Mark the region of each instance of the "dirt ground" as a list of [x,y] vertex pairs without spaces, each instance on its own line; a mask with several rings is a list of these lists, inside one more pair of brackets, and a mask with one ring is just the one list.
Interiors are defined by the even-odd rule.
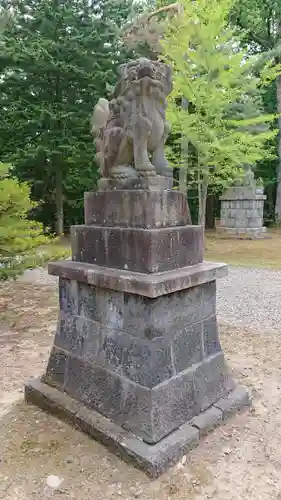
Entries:
[[[55,499],[96,500],[116,499],[131,500],[137,498],[144,500],[198,500],[207,499],[230,500],[281,500],[281,338],[274,334],[237,329],[225,324],[220,325],[221,337],[226,357],[236,379],[249,388],[255,405],[250,411],[235,417],[201,441],[200,446],[187,455],[178,465],[159,479],[152,481],[142,473],[127,465],[90,438],[34,407],[26,405],[23,401],[23,385],[28,378],[40,375],[44,370],[56,325],[57,309],[56,291],[54,287],[37,286],[21,283],[8,283],[0,286],[0,441],[0,499],[11,500],[43,500],[51,497]],[[45,485],[48,475],[55,475],[64,480],[58,490],[53,492]]]

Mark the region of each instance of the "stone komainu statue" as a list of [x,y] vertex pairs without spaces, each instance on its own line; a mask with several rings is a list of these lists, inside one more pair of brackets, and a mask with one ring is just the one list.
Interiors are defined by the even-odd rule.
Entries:
[[169,127],[165,119],[166,99],[172,88],[172,75],[171,68],[165,64],[141,58],[140,59],[120,66],[119,70],[120,76],[111,100],[100,99],[94,109],[92,121],[92,133],[96,139],[97,154],[101,175],[105,178],[125,179],[141,177],[148,177],[158,175],[166,175],[170,170],[164,154],[164,147],[169,131]]

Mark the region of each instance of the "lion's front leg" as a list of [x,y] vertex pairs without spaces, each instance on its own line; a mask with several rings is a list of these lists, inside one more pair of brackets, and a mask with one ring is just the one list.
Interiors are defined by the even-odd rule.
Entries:
[[164,147],[170,131],[170,127],[168,123],[164,123],[164,133],[152,155],[152,162],[155,168],[158,175],[164,175],[162,176],[173,178],[173,169],[169,167],[169,163],[165,156],[165,154]]
[[152,122],[144,116],[140,115],[137,118],[134,129],[133,139],[134,149],[134,164],[135,168],[139,175],[144,177],[155,176],[156,174],[155,168],[149,159],[148,152],[148,139],[151,133],[152,127]]

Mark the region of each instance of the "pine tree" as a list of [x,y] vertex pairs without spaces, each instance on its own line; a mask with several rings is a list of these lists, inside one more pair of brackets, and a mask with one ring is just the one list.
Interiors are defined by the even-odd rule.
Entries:
[[68,251],[54,246],[50,249],[47,245],[56,241],[50,236],[45,234],[43,225],[27,217],[36,204],[30,200],[30,190],[27,184],[11,178],[8,175],[9,166],[0,162],[0,280],[7,279],[11,277],[15,277],[28,268],[36,267],[45,263],[46,261],[64,257],[68,255]]
[[57,235],[64,231],[64,212],[67,208],[67,222],[77,221],[82,211],[84,191],[92,188],[98,175],[94,157],[94,148],[89,125],[92,109],[99,97],[106,96],[108,86],[115,83],[117,66],[129,55],[120,40],[120,29],[131,14],[132,1],[126,0],[121,4],[113,0],[102,0],[98,2],[83,0],[3,0],[2,6],[13,14],[4,31],[3,48],[0,54],[0,104],[3,111],[0,126],[0,158],[14,164],[13,172],[21,180],[30,182],[32,189],[32,198],[43,202],[45,213],[35,214],[49,224],[55,218]]

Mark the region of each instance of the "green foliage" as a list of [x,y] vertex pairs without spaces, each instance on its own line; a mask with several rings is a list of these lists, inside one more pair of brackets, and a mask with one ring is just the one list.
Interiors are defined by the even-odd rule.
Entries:
[[253,52],[260,51],[274,51],[276,48],[276,44],[280,39],[280,32],[278,28],[280,24],[281,8],[281,0],[234,0],[232,5],[230,18],[234,24],[239,26],[243,31],[245,41]]
[[[0,162],[0,279],[5,279],[16,276],[28,268],[37,266],[53,258],[65,256],[65,252],[58,251],[51,254],[46,253],[44,245],[48,244],[52,239],[44,234],[43,227],[40,223],[27,219],[29,212],[35,205],[30,199],[30,191],[27,183],[19,183],[17,179],[8,178],[8,166]],[[38,247],[42,247],[40,253],[38,253]]]
[[[239,27],[243,36],[242,40],[245,47],[251,52],[261,54],[261,61],[267,61],[267,72],[264,79],[269,83],[272,82],[264,96],[264,105],[268,111],[281,114],[281,79],[280,75],[281,69],[280,44],[281,36],[281,25],[280,21],[281,13],[281,0],[234,0],[230,18],[233,24]],[[258,175],[262,175],[264,181],[267,200],[265,203],[265,210],[266,214],[272,221],[276,218],[277,221],[281,222],[281,159],[280,155],[281,147],[281,119],[279,119],[277,124],[280,132],[279,139],[274,141],[273,145],[279,153],[279,158],[275,161],[263,161],[258,167]]]
[[81,222],[84,191],[92,189],[98,177],[97,166],[94,161],[94,146],[90,131],[90,115],[99,97],[105,97],[109,86],[115,84],[117,66],[128,57],[128,50],[125,50],[120,39],[121,28],[131,13],[133,1],[102,0],[98,2],[63,0],[3,0],[1,6],[14,13],[4,29],[2,48],[0,55],[0,104],[3,111],[0,126],[0,156],[3,161],[14,163],[13,173],[21,180],[30,183],[32,198],[43,203],[34,212],[39,220],[54,227],[54,221],[62,217],[61,209],[65,209],[65,225],[75,222]]
[[[254,76],[252,68],[257,59],[249,56],[242,48],[239,40],[228,24],[229,11],[231,6],[229,0],[182,0],[183,9],[180,15],[174,17],[167,26],[165,37],[162,43],[164,59],[172,66],[174,73],[174,90],[170,97],[168,116],[181,144],[187,140],[192,147],[192,162],[187,163],[192,167],[193,179],[198,186],[201,215],[204,219],[204,214],[208,185],[223,187],[231,183],[236,177],[241,175],[241,167],[245,164],[253,165],[266,157],[271,159],[273,152],[266,146],[278,131],[267,126],[275,119],[275,115],[267,115],[263,113],[258,79]],[[189,104],[186,108],[181,106],[183,96]]]

